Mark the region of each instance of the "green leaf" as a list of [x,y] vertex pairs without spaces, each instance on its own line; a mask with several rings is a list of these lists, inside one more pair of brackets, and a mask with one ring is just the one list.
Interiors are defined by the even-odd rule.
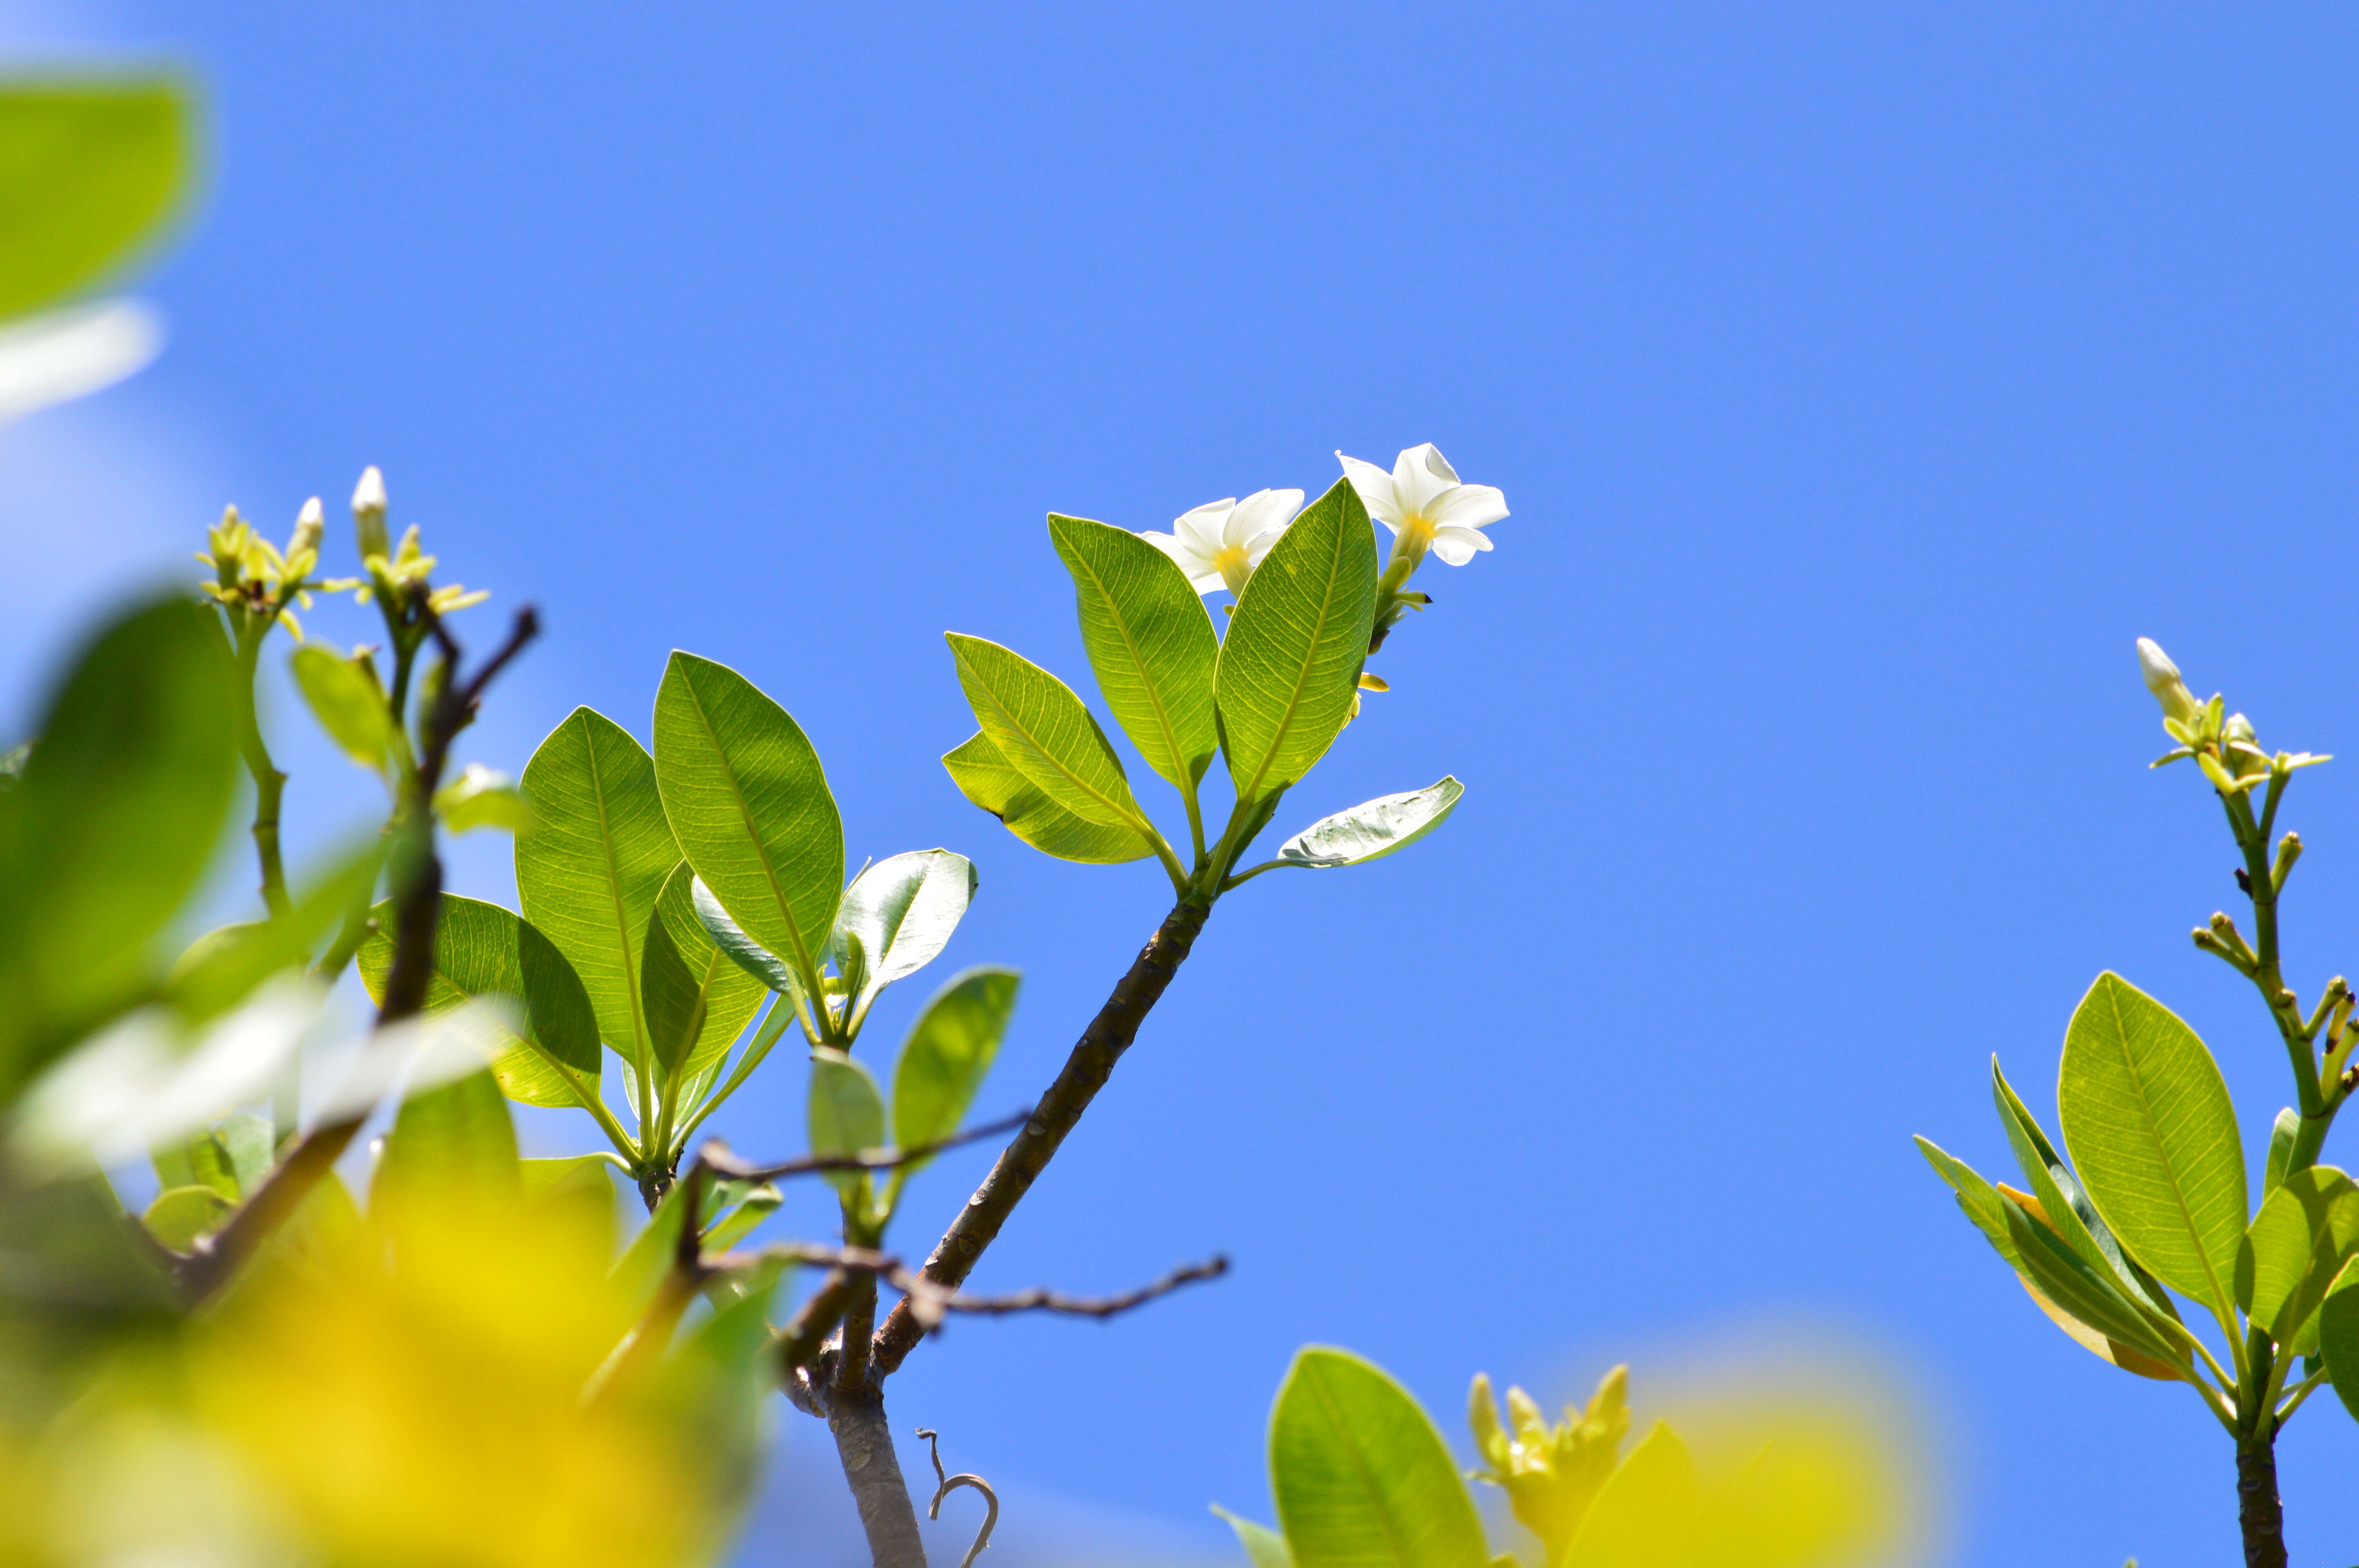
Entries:
[[299,885],[286,915],[218,928],[197,939],[174,963],[165,980],[163,997],[186,1025],[200,1024],[240,1004],[265,980],[284,970],[307,965],[320,939],[342,922],[355,904],[366,903],[386,853],[386,839],[373,832],[365,845],[332,860],[325,872]]
[[1669,1426],[1658,1421],[1606,1479],[1584,1515],[1570,1546],[1562,1568],[1658,1568],[1658,1564],[1689,1563],[1698,1554],[1702,1496],[1693,1461],[1684,1444]]
[[240,1197],[249,1196],[264,1183],[274,1162],[273,1130],[269,1120],[251,1113],[237,1113],[224,1119],[214,1132],[216,1142],[225,1154],[234,1191]]
[[969,802],[998,817],[1019,839],[1053,857],[1083,863],[1119,865],[1151,855],[1153,848],[1135,828],[1104,827],[1085,820],[1059,806],[1011,765],[985,734],[979,732],[941,758],[948,773]]
[[2233,1313],[2235,1262],[2247,1216],[2245,1162],[2229,1094],[2209,1051],[2183,1021],[2113,973],[2101,974],[2072,1015],[2064,1047],[2058,1098],[2062,1129],[2088,1195],[2123,1246],[2161,1280],[2227,1317]]
[[1364,506],[1347,481],[1341,481],[1295,519],[1256,570],[1239,600],[1218,661],[1216,693],[1223,743],[1239,801],[1256,801],[1273,795],[1302,777],[1331,745],[1350,714],[1372,630],[1376,568],[1371,525]]
[[733,1248],[782,1205],[783,1197],[777,1186],[763,1183],[747,1190],[735,1205],[705,1228],[701,1238],[705,1249],[712,1251],[725,1251]]
[[658,899],[658,915],[697,989],[700,1026],[679,1059],[679,1083],[686,1087],[679,1103],[686,1106],[701,1090],[700,1081],[719,1065],[742,1031],[759,1011],[769,989],[743,968],[715,944],[700,916],[694,895],[696,877],[684,860],[667,880]]
[[2319,1355],[2324,1362],[2336,1392],[2354,1420],[2359,1420],[2359,1257],[2345,1262],[2330,1285],[2319,1314]]
[[668,1087],[677,1084],[687,1053],[703,1030],[704,993],[701,976],[693,974],[670,936],[660,907],[650,919],[642,964],[645,1012],[647,1020],[653,1063]]
[[190,161],[190,111],[184,90],[175,81],[153,80],[27,84],[0,90],[0,319],[20,315],[94,283],[155,236],[182,191]]
[[2277,1188],[2290,1164],[2292,1152],[2299,1129],[2299,1115],[2292,1107],[2280,1109],[2273,1124],[2265,1161],[2264,1200]]
[[234,1203],[258,1186],[273,1163],[270,1123],[247,1112],[226,1118],[220,1125],[198,1134],[178,1148],[158,1151],[153,1159],[160,1187],[201,1186],[217,1192],[224,1200]]
[[2104,1360],[2140,1376],[2168,1380],[2185,1376],[2186,1354],[2169,1340],[2166,1332],[2110,1274],[2091,1265],[2060,1238],[2037,1198],[2009,1192],[2004,1213],[2022,1281],[2037,1304],[2071,1337]]
[[2359,1249],[2359,1189],[2343,1172],[2329,1167],[2312,1167],[2290,1173],[2264,1202],[2240,1246],[2235,1274],[2236,1297],[2251,1319],[2280,1345],[2289,1344],[2317,1309],[2344,1260]]
[[143,1222],[159,1243],[174,1251],[186,1252],[224,1220],[234,1206],[233,1200],[210,1185],[185,1185],[162,1191],[145,1213]]
[[[812,1154],[824,1157],[853,1154],[884,1146],[886,1116],[883,1100],[875,1080],[864,1066],[840,1052],[823,1049],[813,1052],[808,1106],[809,1144]],[[827,1172],[827,1178],[848,1200],[865,1190],[869,1178],[864,1171]]]
[[748,975],[766,989],[790,998],[803,996],[802,984],[784,961],[745,934],[699,878],[691,883],[693,910],[708,936]]
[[843,894],[830,946],[840,974],[852,976],[851,946],[857,943],[864,981],[851,1014],[857,1020],[886,986],[917,971],[940,954],[967,910],[978,882],[974,866],[965,857],[940,849],[895,855],[864,870]]
[[984,732],[1008,764],[1052,802],[1087,822],[1103,827],[1129,828],[1145,835],[1144,818],[1131,793],[1122,764],[1096,721],[1078,697],[1053,675],[999,644],[953,633],[946,634],[962,686]]
[[2045,1224],[2090,1267],[2109,1280],[2128,1300],[2179,1321],[2178,1312],[2167,1292],[2119,1244],[2060,1154],[2004,1076],[1995,1054],[1992,1063],[1994,1098],[2012,1150],[2038,1202]]
[[756,942],[788,961],[808,989],[816,991],[819,966],[844,881],[841,820],[816,752],[788,713],[732,669],[675,651],[667,667],[655,710],[656,773],[664,806],[681,851],[734,923]]
[[1299,1352],[1275,1403],[1270,1424],[1270,1467],[1280,1527],[1299,1568],[1489,1568],[1490,1559],[1477,1512],[1447,1448],[1429,1418],[1406,1390],[1373,1364],[1342,1350],[1312,1346]]
[[518,1161],[520,1190],[529,1199],[579,1192],[612,1203],[614,1195],[614,1177],[617,1170],[614,1161],[602,1153],[552,1158],[527,1158]]
[[359,661],[340,655],[319,644],[305,644],[290,655],[289,665],[296,686],[319,724],[339,749],[355,762],[383,774],[394,733],[386,698],[373,676]]
[[522,837],[530,835],[536,820],[531,806],[508,775],[474,762],[465,766],[460,778],[437,791],[431,803],[446,831],[456,836],[482,827],[491,827]]
[[1247,1557],[1250,1568],[1295,1568],[1293,1557],[1283,1537],[1269,1528],[1243,1518],[1214,1503],[1210,1510],[1230,1524]]
[[681,858],[657,787],[655,762],[629,733],[587,707],[578,708],[544,740],[524,770],[523,784],[534,802],[537,829],[515,844],[516,877],[522,912],[571,962],[592,1003],[599,1036],[636,1067],[647,1058],[638,966],[650,914],[667,878]]
[[1431,832],[1449,817],[1462,795],[1464,787],[1451,776],[1421,790],[1383,796],[1319,820],[1281,845],[1277,859],[1288,864],[1315,868],[1332,868],[1364,863],[1393,853]]
[[[903,1151],[940,1142],[956,1132],[993,1062],[1014,1010],[1021,977],[1015,970],[977,967],[955,977],[930,1000],[904,1044],[894,1071],[892,1111],[895,1144]],[[925,1163],[919,1160],[896,1168],[892,1180],[896,1189]]]
[[1934,1170],[1952,1189],[1961,1209],[2009,1266],[2020,1271],[2023,1266],[2017,1255],[2006,1215],[2006,1200],[1987,1179],[1921,1135],[1913,1138],[1918,1149]]
[[[560,953],[537,927],[502,906],[445,893],[438,919],[434,971],[429,983],[426,1009],[431,1012],[475,1000],[506,999],[520,1005],[522,1033],[513,1033],[497,1052],[489,1069],[505,1094],[525,1103],[550,1107],[586,1105],[595,1098],[601,1065],[593,1013],[582,982]],[[380,1001],[393,955],[391,905],[382,903],[375,911],[378,929],[365,940],[355,957],[371,999]]]
[[400,1108],[377,1162],[370,1190],[371,1209],[413,1201],[429,1205],[465,1195],[491,1198],[516,1193],[522,1181],[514,1125],[499,1085],[489,1071],[470,1074],[408,1098]]
[[44,724],[18,783],[0,797],[0,1106],[50,1057],[144,993],[152,980],[152,944],[194,891],[213,857],[234,796],[237,708],[234,670],[215,616],[177,596],[133,606],[84,646],[48,701]]
[[1201,597],[1174,561],[1134,533],[1103,524],[1051,514],[1048,521],[1051,538],[1075,583],[1082,641],[1107,707],[1152,769],[1176,787],[1189,791],[1201,779],[1218,745],[1212,690],[1220,642]]

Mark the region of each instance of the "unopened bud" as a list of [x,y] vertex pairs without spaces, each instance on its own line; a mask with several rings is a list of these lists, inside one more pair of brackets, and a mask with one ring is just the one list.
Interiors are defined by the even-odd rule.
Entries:
[[2167,717],[2184,724],[2191,722],[2200,711],[2178,668],[2156,642],[2141,636],[2136,643],[2144,683],[2158,702]]
[[291,561],[297,557],[309,552],[316,556],[323,537],[324,528],[322,506],[319,497],[312,497],[306,502],[300,513],[287,550],[287,558]]
[[386,527],[387,500],[382,475],[377,467],[372,465],[365,469],[355,488],[351,503],[355,524],[359,551],[364,562],[371,557],[386,557],[389,555]]

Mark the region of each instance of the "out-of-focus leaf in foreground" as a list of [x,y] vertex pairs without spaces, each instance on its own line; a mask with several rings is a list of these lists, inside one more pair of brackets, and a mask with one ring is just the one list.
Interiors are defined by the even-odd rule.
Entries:
[[0,87],[0,320],[72,294],[107,273],[153,237],[169,216],[187,178],[192,151],[189,96],[176,81],[153,79],[118,81],[21,81]]

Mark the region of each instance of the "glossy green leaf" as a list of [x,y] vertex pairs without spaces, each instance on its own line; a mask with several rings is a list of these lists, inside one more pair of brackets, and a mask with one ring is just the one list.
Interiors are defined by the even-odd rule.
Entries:
[[162,1191],[143,1215],[143,1222],[159,1243],[174,1251],[186,1252],[224,1221],[234,1206],[233,1199],[210,1185],[186,1185]]
[[1173,560],[1134,533],[1100,523],[1051,514],[1048,523],[1053,543],[1074,581],[1082,637],[1106,706],[1151,768],[1179,789],[1191,789],[1204,773],[1218,745],[1212,690],[1220,642],[1201,597]]
[[400,1108],[377,1162],[370,1190],[370,1209],[412,1200],[436,1206],[461,1193],[491,1197],[517,1191],[522,1180],[513,1121],[500,1087],[490,1071],[469,1074],[408,1098]]
[[[588,1104],[596,1095],[601,1062],[593,1012],[582,982],[560,952],[538,928],[502,906],[445,893],[438,922],[434,972],[429,982],[426,1006],[430,1012],[474,1000],[507,1000],[523,1028],[496,1051],[490,1071],[506,1095],[526,1103],[551,1107]],[[378,930],[364,941],[355,958],[371,999],[380,1000],[392,957],[390,904],[380,904],[376,912]]]
[[[1016,1004],[1020,977],[1011,969],[977,967],[955,977],[930,1000],[904,1044],[894,1071],[892,1111],[895,1145],[906,1150],[939,1143],[956,1132],[993,1063]],[[893,1179],[897,1185],[914,1174],[923,1161],[897,1167]]]
[[799,979],[781,958],[746,935],[700,879],[691,882],[692,905],[699,922],[710,938],[749,976],[767,989],[789,997],[802,996],[804,990]]
[[1440,1435],[1412,1396],[1375,1365],[1341,1350],[1312,1346],[1299,1352],[1277,1397],[1270,1422],[1270,1469],[1280,1528],[1299,1568],[1489,1568],[1490,1557],[1473,1502]]
[[1055,804],[1091,824],[1144,831],[1142,815],[1131,793],[1123,767],[1095,719],[1070,688],[1047,671],[997,643],[953,633],[947,635],[961,684],[984,733],[1008,764]]
[[965,914],[978,883],[974,865],[963,856],[938,849],[897,854],[865,869],[847,889],[840,906],[830,947],[841,974],[852,976],[851,949],[857,945],[863,983],[853,1011],[859,1017],[886,986],[916,972],[941,953]]
[[2247,1217],[2245,1161],[2228,1091],[2210,1054],[2191,1029],[2158,1003],[2111,972],[2101,975],[2074,1012],[2066,1038],[2058,1095],[2060,1120],[2085,1191],[2123,1246],[2162,1281],[2225,1315],[2233,1311],[2235,1262]]
[[455,836],[480,828],[494,828],[521,837],[529,836],[535,826],[535,815],[526,796],[507,775],[476,763],[469,763],[457,779],[436,792],[431,805],[446,831]]
[[650,919],[642,961],[644,1006],[652,1054],[650,1060],[667,1084],[676,1083],[690,1048],[702,1031],[704,1021],[704,989],[670,936],[663,913],[659,908]]
[[394,732],[386,698],[372,675],[356,661],[312,643],[298,648],[288,663],[297,687],[318,723],[335,745],[355,762],[381,773],[386,770]]
[[1992,1062],[1994,1098],[2012,1150],[2041,1207],[2049,1227],[2089,1265],[2132,1301],[2178,1321],[2179,1314],[2168,1292],[2123,1249],[2065,1161],[2002,1073],[1995,1054]]
[[199,884],[220,843],[234,789],[236,708],[234,670],[215,616],[176,595],[134,606],[82,647],[49,698],[42,728],[16,784],[0,796],[0,1105],[62,1048],[144,993],[154,974],[153,943]]
[[658,697],[655,726],[656,776],[669,819],[684,856],[723,909],[747,935],[782,959],[812,989],[844,881],[841,820],[816,752],[787,711],[732,669],[685,653],[673,653]]
[[1341,481],[1296,518],[1256,568],[1237,605],[1218,660],[1216,693],[1223,743],[1239,800],[1270,797],[1302,777],[1329,748],[1350,715],[1372,630],[1376,568],[1371,524],[1361,501],[1346,481]]
[[2006,1200],[1989,1181],[1922,1135],[1914,1137],[1914,1143],[1931,1167],[1951,1188],[1961,1209],[2010,1267],[2021,1270],[2022,1263],[2017,1255],[2005,1212]]
[[0,91],[0,319],[19,315],[95,283],[151,240],[170,214],[190,175],[191,130],[190,106],[183,88],[171,80],[25,81]]
[[2236,1299],[2253,1321],[2279,1344],[2288,1344],[2319,1307],[2329,1286],[2345,1260],[2359,1248],[2359,1190],[2345,1173],[2332,1167],[2315,1166],[2290,1173],[2265,1200],[2240,1246],[2235,1274]]
[[[815,1156],[846,1155],[885,1146],[886,1109],[875,1081],[864,1065],[840,1052],[822,1050],[813,1052],[808,1104],[809,1147]],[[826,1178],[847,1198],[865,1189],[869,1179],[865,1172],[829,1172]]]
[[1144,836],[1129,827],[1106,827],[1087,821],[1059,806],[1011,765],[985,734],[979,732],[942,757],[945,768],[969,802],[998,817],[1019,839],[1053,857],[1083,863],[1120,865],[1150,855],[1154,850]]
[[1271,1529],[1247,1519],[1216,1504],[1210,1510],[1230,1524],[1247,1557],[1249,1568],[1295,1568],[1293,1557],[1283,1537]]
[[2318,1315],[2318,1350],[2339,1398],[2354,1420],[2359,1420],[2359,1257],[2346,1261],[2330,1285]]
[[2263,1194],[2265,1199],[2278,1187],[2290,1165],[2292,1151],[2299,1130],[2299,1115],[2293,1108],[2282,1108],[2274,1120],[2266,1156]]
[[577,708],[543,741],[524,770],[523,784],[535,804],[536,830],[515,845],[516,877],[522,912],[571,962],[593,1006],[599,1036],[635,1065],[644,1059],[646,1030],[640,1009],[639,959],[650,914],[667,877],[681,859],[658,790],[654,760],[625,730],[588,708]]
[[[2171,1368],[2185,1356],[2166,1339],[2164,1331],[2140,1310],[2114,1279],[2092,1267],[2020,1201],[2009,1200],[2004,1212],[2023,1279],[2033,1290],[2035,1300],[2060,1314],[2060,1325],[2071,1332],[2071,1322],[2084,1325],[2101,1339],[2119,1343],[2144,1358]],[[2072,1336],[2107,1359],[2121,1362],[2111,1351],[2077,1334]]]
[[1581,1520],[1561,1568],[1658,1568],[1663,1564],[1687,1564],[1698,1555],[1702,1513],[1701,1490],[1692,1457],[1683,1443],[1669,1426],[1658,1421],[1608,1476]]
[[761,1007],[769,989],[717,946],[700,916],[693,893],[696,879],[691,868],[683,860],[667,880],[658,900],[658,913],[698,992],[699,1028],[679,1060],[683,1106],[701,1091],[701,1081],[721,1064],[734,1041]]
[[1289,864],[1315,868],[1332,868],[1364,863],[1393,853],[1427,835],[1446,821],[1463,794],[1463,786],[1452,777],[1420,790],[1382,796],[1317,821],[1282,845],[1276,859]]

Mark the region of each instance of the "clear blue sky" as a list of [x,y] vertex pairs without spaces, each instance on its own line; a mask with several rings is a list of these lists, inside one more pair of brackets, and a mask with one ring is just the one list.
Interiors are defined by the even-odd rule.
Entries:
[[[138,381],[0,434],[0,522],[21,565],[0,594],[12,712],[36,640],[189,546],[227,498],[281,533],[307,493],[338,502],[370,460],[453,575],[497,593],[473,626],[529,598],[549,629],[474,740],[508,768],[577,701],[642,732],[665,652],[678,644],[737,665],[792,708],[821,748],[857,857],[945,843],[980,862],[982,897],[946,959],[1025,968],[1021,1014],[985,1108],[1034,1094],[1166,902],[1158,873],[1047,862],[959,799],[933,759],[971,730],[939,633],[986,634],[1086,681],[1047,510],[1151,527],[1211,497],[1331,481],[1334,447],[1377,460],[1428,438],[1515,511],[1382,660],[1394,684],[1287,808],[1299,818],[1455,772],[1470,793],[1443,833],[1377,868],[1260,880],[1225,905],[1104,1098],[990,1258],[981,1282],[1113,1289],[1223,1249],[1234,1278],[1112,1325],[972,1323],[912,1358],[893,1404],[1042,1519],[1085,1499],[1115,1545],[1224,1554],[1209,1499],[1263,1515],[1266,1403],[1298,1343],[1342,1342],[1390,1365],[1456,1427],[1474,1369],[1568,1398],[1625,1357],[1648,1387],[1748,1336],[1856,1338],[1915,1388],[1947,1487],[1946,1563],[2215,1564],[2234,1552],[2231,1450],[2185,1392],[2108,1371],[2042,1321],[1909,1148],[1922,1130],[1993,1172],[2007,1162],[1984,1088],[1993,1050],[2046,1116],[2068,1011],[2103,967],[2160,994],[2211,1038],[2256,1134],[2288,1089],[2254,1000],[2184,934],[2235,893],[2218,813],[2190,774],[2144,770],[2163,743],[2130,649],[2147,633],[2281,745],[2352,754],[2301,779],[2285,816],[2310,846],[2289,901],[2292,970],[2308,994],[2359,949],[2359,703],[2354,702],[2354,21],[2346,8],[1735,6],[342,6],[213,5],[56,5],[10,17],[11,38],[185,59],[212,95],[212,189],[183,244],[148,282],[176,340]],[[2358,1429],[2321,1400],[2282,1449],[2297,1557],[2359,1557]],[[849,1525],[810,1429],[797,1433],[748,1563],[837,1562]],[[725,1130],[750,1151],[799,1146],[800,1070],[767,1069]],[[289,803],[312,838],[360,810],[360,784],[314,754]],[[983,1166],[975,1153],[922,1181],[897,1238],[921,1248]],[[464,891],[510,896],[494,845],[460,857]]]

